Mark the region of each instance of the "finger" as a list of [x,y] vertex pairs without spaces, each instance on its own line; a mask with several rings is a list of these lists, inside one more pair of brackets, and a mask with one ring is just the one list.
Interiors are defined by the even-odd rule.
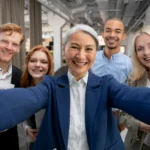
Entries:
[[38,132],[38,129],[32,129],[33,132]]

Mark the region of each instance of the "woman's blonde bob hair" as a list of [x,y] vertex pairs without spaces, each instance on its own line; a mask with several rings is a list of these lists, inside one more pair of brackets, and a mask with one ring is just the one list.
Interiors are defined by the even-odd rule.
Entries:
[[143,66],[140,62],[137,57],[136,48],[135,42],[136,42],[137,37],[139,37],[141,35],[146,34],[150,36],[150,26],[145,26],[143,27],[136,32],[133,38],[131,48],[132,51],[131,52],[132,68],[132,71],[129,77],[129,81],[132,82],[136,81],[142,78],[143,76],[146,72],[147,68]]

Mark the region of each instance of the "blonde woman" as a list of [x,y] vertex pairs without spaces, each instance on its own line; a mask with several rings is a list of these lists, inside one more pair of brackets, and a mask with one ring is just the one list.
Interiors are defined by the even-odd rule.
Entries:
[[[150,88],[150,26],[146,26],[142,28],[135,34],[132,44],[132,53],[131,57],[133,65],[133,68],[129,78],[129,85],[136,87],[146,87]],[[123,113],[121,117],[121,122],[125,122],[126,126],[128,129],[128,131],[125,140],[125,145],[127,150],[150,150],[150,125],[144,123],[131,116],[126,113]],[[146,117],[149,117],[149,114],[147,114],[148,116]]]

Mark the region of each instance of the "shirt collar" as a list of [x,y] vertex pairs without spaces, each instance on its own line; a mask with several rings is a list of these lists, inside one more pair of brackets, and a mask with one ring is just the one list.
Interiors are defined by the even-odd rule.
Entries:
[[78,81],[76,81],[74,76],[69,72],[71,71],[68,71],[67,76],[68,74],[69,84],[70,85],[74,84],[72,83],[74,82],[87,84],[88,80],[89,72],[87,72],[87,74],[82,78]]
[[[5,73],[5,76],[8,76],[12,74],[12,64],[10,64],[8,70],[9,71]],[[3,74],[3,69],[0,68],[0,69],[2,72]]]
[[[112,55],[111,58],[112,59],[117,59],[117,58],[121,53],[121,51],[119,51],[119,52]],[[106,58],[105,54],[104,53],[104,49],[102,52],[102,56]]]

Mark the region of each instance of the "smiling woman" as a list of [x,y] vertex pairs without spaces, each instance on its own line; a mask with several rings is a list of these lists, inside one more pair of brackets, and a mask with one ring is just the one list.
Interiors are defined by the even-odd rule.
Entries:
[[[137,32],[134,36],[132,44],[131,58],[133,63],[133,68],[128,82],[129,82],[130,85],[134,87],[145,87],[143,86],[150,88],[150,26],[146,26],[137,31]],[[121,122],[125,122],[126,126],[128,130],[127,134],[125,138],[125,142],[126,150],[150,150],[150,124],[146,124],[137,119],[132,116],[128,114],[123,112],[120,118]]]
[[38,46],[33,47],[26,57],[25,62],[24,71],[21,78],[21,86],[26,88],[27,87],[33,86],[37,84],[42,81],[43,76],[48,74],[49,75],[53,75],[53,59],[48,49],[41,45],[36,45]]
[[102,77],[98,77],[88,70],[95,58],[97,43],[97,35],[95,30],[86,25],[77,25],[70,29],[65,37],[64,49],[64,53],[69,69],[65,75],[56,77],[57,76],[45,76],[42,82],[34,87],[26,88],[20,88],[8,90],[0,90],[0,121],[0,130],[3,130],[12,126],[26,119],[33,114],[41,109],[46,108],[46,111],[33,149],[36,150],[101,150],[107,149],[112,150],[125,150],[123,142],[122,142],[114,116],[112,112],[112,107],[126,111],[135,117],[149,124],[150,122],[150,118],[145,115],[150,114],[150,90],[146,88],[132,88],[124,84],[118,82],[110,75],[106,75]]
[[[39,83],[42,81],[44,75],[53,75],[53,59],[48,49],[41,45],[36,45],[38,46],[33,47],[29,53],[28,54],[25,61],[25,69],[22,75],[21,80],[21,87],[25,87],[25,88],[37,85]],[[45,110],[42,110],[40,111],[34,115],[33,115],[27,120],[23,122],[23,126],[27,135],[28,136],[31,143],[30,145],[30,149],[32,149],[33,145],[34,141],[35,142],[37,134],[38,134],[38,129],[40,126]]]
[[84,26],[80,25],[81,26],[77,26],[71,30],[67,32],[67,33],[64,39],[64,46],[63,50],[65,59],[69,67],[69,70],[74,77],[78,80],[85,76],[87,74],[87,70],[89,70],[93,64],[96,56],[96,52],[98,45],[98,37],[96,32],[87,26],[85,24]]

